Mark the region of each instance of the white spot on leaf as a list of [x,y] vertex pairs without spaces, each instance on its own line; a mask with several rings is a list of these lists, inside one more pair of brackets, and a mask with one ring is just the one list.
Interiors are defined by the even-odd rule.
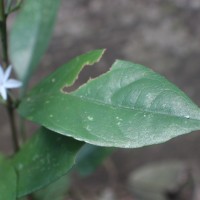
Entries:
[[116,118],[118,121],[122,121],[122,119],[121,118],[117,116]]
[[88,126],[87,125],[86,130],[91,131],[91,128]]
[[93,121],[93,117],[91,116],[89,116],[87,117],[89,121]]

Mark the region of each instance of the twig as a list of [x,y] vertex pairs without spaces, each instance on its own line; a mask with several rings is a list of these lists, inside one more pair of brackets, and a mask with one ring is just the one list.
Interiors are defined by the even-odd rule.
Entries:
[[8,53],[7,38],[7,28],[6,23],[7,15],[5,14],[4,7],[4,0],[0,0],[0,28],[1,40],[2,46],[3,62],[3,66],[6,67],[8,66]]
[[[7,23],[6,25],[7,16],[5,13],[4,4],[4,0],[0,0],[0,29],[2,46],[3,62],[3,66],[6,68],[9,64],[8,55],[7,30]],[[15,123],[14,106],[13,106],[14,104],[10,96],[8,94],[7,106],[7,110],[9,118],[11,130],[12,134],[13,146],[15,152],[18,151],[19,147],[17,132],[16,126]]]

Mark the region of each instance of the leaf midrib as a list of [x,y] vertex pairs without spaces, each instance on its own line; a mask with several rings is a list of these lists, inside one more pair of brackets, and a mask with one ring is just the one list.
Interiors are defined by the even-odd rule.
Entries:
[[[35,96],[34,95],[35,99],[40,99],[45,96],[49,97],[50,94],[54,94],[50,96],[57,99],[58,95],[68,96],[68,95],[72,97],[80,100],[80,101],[82,100],[86,102],[103,106],[108,106],[108,107],[120,109],[125,110],[132,110],[140,112],[145,112],[151,114],[158,115],[162,115],[170,117],[174,117],[183,119],[188,120],[200,121],[200,119],[194,118],[193,118],[189,115],[190,118],[186,118],[185,116],[181,116],[175,115],[169,113],[159,112],[157,111],[155,112],[148,110],[143,109],[135,108],[126,107],[121,105],[110,104],[106,102],[107,103],[98,100],[96,99],[89,98],[85,98],[85,96],[74,95],[71,93],[64,94],[59,92],[58,94],[48,92],[50,93],[46,94],[43,94]],[[33,99],[30,95],[29,98],[31,98],[33,101],[34,97]],[[45,99],[48,100],[49,100],[49,98]],[[31,104],[31,101],[30,102]],[[50,104],[51,106],[51,103]]]

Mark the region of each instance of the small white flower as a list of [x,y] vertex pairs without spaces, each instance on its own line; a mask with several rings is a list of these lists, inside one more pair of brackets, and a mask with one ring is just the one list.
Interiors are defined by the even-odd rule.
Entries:
[[4,71],[1,65],[0,66],[0,94],[4,100],[7,100],[7,89],[17,88],[22,86],[22,83],[20,81],[13,79],[9,79],[10,73],[11,75],[12,66],[8,66],[8,67],[4,73]]

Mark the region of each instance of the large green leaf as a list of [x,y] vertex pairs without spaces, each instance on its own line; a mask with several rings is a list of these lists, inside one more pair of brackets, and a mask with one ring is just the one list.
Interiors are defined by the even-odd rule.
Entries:
[[60,0],[26,0],[19,15],[16,20],[11,31],[10,40],[10,53],[11,59],[17,74],[22,81],[26,84],[32,73],[38,64],[43,54],[47,47],[53,28],[54,23]]
[[24,195],[28,194],[54,181],[68,172],[75,163],[75,157],[77,153],[82,145],[82,143],[72,139],[53,132],[44,128],[41,128],[25,146],[21,149],[17,155],[13,158],[12,163],[15,167],[18,175],[18,179],[17,196],[20,197]]
[[16,174],[12,166],[8,164],[7,160],[2,157],[0,157],[0,199],[3,200],[16,200],[16,187],[17,179]]
[[94,80],[92,80],[72,93],[67,93],[62,90],[64,86],[69,83],[70,77],[74,77],[74,72],[89,58],[88,54],[76,58],[39,83],[21,103],[19,109],[21,115],[48,128],[61,134],[73,137],[95,145],[132,148],[164,142],[176,136],[200,129],[200,110],[185,94],[167,80],[151,70],[140,65],[125,61],[116,61],[109,72]]

